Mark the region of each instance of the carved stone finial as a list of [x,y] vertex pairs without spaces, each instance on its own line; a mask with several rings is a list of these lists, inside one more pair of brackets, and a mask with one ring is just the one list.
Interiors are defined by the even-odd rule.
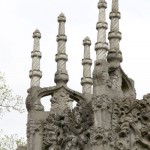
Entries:
[[111,20],[111,24],[110,31],[108,35],[108,37],[110,45],[110,51],[109,49],[107,59],[110,65],[110,68],[118,68],[120,66],[120,62],[122,62],[122,54],[120,50],[120,43],[121,37],[122,39],[121,32],[119,30],[119,20],[121,17],[119,10],[118,1],[119,0],[112,0],[112,12],[110,12],[110,16],[109,17]]
[[90,49],[91,41],[89,37],[87,37],[83,40],[84,50],[84,58],[82,59],[83,71],[83,78],[81,80],[81,85],[83,86],[82,89],[83,94],[91,94],[91,87],[93,82],[91,76],[91,70],[92,60],[90,58]]
[[107,8],[107,4],[105,0],[99,0],[98,7],[98,9],[103,8],[107,9],[105,8]]
[[40,79],[42,76],[42,72],[40,70],[40,60],[42,56],[41,52],[40,51],[40,42],[41,34],[39,30],[37,28],[33,33],[34,42],[33,47],[33,51],[31,52],[32,62],[32,69],[30,71],[29,75],[31,79],[31,87],[34,86],[40,86]]
[[105,59],[106,61],[106,53],[108,49],[108,45],[106,41],[106,31],[108,27],[107,23],[106,22],[106,14],[105,9],[107,8],[107,4],[105,0],[100,0],[98,4],[99,14],[99,18],[96,26],[97,32],[98,30],[97,37],[97,43],[95,45],[96,54],[96,58],[97,60],[100,59]]
[[58,17],[58,22],[62,22],[60,21],[65,22],[66,22],[66,18],[64,14],[62,12]]
[[89,37],[88,36],[84,38],[86,39],[83,40],[83,45],[91,45],[91,41]]
[[33,38],[41,38],[41,34],[39,30],[37,28],[33,33]]
[[68,74],[66,68],[66,62],[68,59],[68,57],[66,53],[66,46],[67,36],[65,34],[65,26],[66,18],[62,12],[58,17],[59,27],[58,31],[57,40],[58,45],[56,57],[55,59],[57,63],[57,72],[55,74],[55,82],[57,85],[60,84],[65,84],[67,83],[69,79]]

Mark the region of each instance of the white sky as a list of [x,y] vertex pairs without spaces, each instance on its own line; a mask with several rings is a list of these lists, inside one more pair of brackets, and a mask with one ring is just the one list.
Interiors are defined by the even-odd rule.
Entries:
[[[81,91],[80,80],[82,76],[82,69],[81,60],[83,56],[83,51],[82,40],[88,35],[92,41],[91,51],[93,60],[95,60],[95,55],[94,45],[97,37],[96,24],[98,20],[98,13],[97,4],[98,0],[24,0],[0,0],[0,71],[5,73],[7,82],[13,90],[15,94],[20,94],[25,98],[27,94],[26,92],[30,84],[30,80],[28,76],[31,65],[31,52],[33,48],[32,32],[37,28],[41,31],[42,35],[41,42],[41,50],[42,54],[41,65],[41,69],[43,73],[43,77],[41,81],[41,87],[45,87],[54,85],[54,75],[56,70],[55,55],[57,52],[57,48],[56,37],[58,28],[57,17],[62,11],[67,16],[66,29],[66,34],[68,38],[67,45],[67,52],[69,59],[67,63],[67,68],[69,75],[69,81],[68,86],[74,90]],[[137,97],[140,98],[150,90],[150,69],[149,71],[150,62],[150,0],[120,0],[120,9],[122,16],[120,23],[120,30],[122,33],[123,38],[121,42],[121,48],[124,60],[123,59],[122,67],[128,76],[135,80],[135,85],[137,93]],[[9,134],[12,133],[17,133],[21,136],[25,136],[26,132],[26,114],[10,113],[5,115],[3,119],[0,122],[0,128],[3,128],[5,133]],[[111,0],[108,0],[107,18],[110,11]]]

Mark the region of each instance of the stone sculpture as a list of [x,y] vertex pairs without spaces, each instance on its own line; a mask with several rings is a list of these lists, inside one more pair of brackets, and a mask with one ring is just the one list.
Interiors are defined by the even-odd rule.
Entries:
[[[108,33],[109,45],[106,41],[106,32],[108,25],[106,22],[106,12],[107,4],[105,0],[99,0],[98,4],[99,14],[99,19],[96,26],[98,32],[97,41],[95,45],[96,59],[94,64],[93,77],[91,77],[91,69],[92,61],[90,57],[90,48],[91,42],[88,36],[83,40],[84,50],[84,57],[82,61],[83,69],[83,77],[81,80],[81,84],[83,88],[82,93],[77,92],[68,88],[67,83],[69,80],[68,74],[66,68],[66,62],[68,59],[66,52],[66,47],[67,37],[65,34],[65,27],[66,17],[61,13],[58,18],[59,26],[57,39],[58,45],[58,50],[56,55],[57,69],[55,76],[55,81],[56,85],[52,87],[40,88],[40,78],[42,77],[42,73],[40,70],[40,60],[41,56],[40,47],[40,42],[41,34],[38,29],[33,33],[34,45],[31,57],[32,57],[32,69],[30,72],[31,84],[26,101],[26,106],[28,111],[27,132],[27,149],[30,150],[150,150],[150,94],[145,95],[142,100],[137,100],[134,85],[134,81],[127,76],[121,67],[122,55],[120,48],[121,33],[119,30],[119,20],[121,16],[119,11],[118,0],[112,0],[112,10],[110,14],[111,25],[109,35]],[[40,100],[43,96],[51,95],[51,109],[47,112],[45,112]],[[73,100],[77,103],[76,107],[72,108]]]

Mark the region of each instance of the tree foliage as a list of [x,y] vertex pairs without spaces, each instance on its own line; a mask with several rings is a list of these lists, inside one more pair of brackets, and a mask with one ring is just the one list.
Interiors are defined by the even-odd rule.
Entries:
[[23,106],[23,98],[21,96],[17,95],[14,96],[12,93],[12,91],[6,83],[6,81],[3,73],[0,72],[0,115],[5,114],[3,113],[9,112],[13,110],[20,111],[18,112],[22,112],[24,111]]
[[[24,112],[23,105],[24,105],[23,98],[21,96],[17,95],[14,96],[12,91],[8,85],[7,85],[4,74],[0,72],[0,118],[7,112],[12,112],[10,111],[15,110],[21,113]],[[16,135],[18,134],[11,135],[7,135],[3,134],[2,130],[1,128],[0,135],[0,150],[16,150],[17,147],[25,145],[26,142],[25,142],[24,138],[20,138]]]
[[1,131],[0,136],[0,150],[17,150],[15,149],[19,146],[25,146],[26,144],[25,139],[24,138],[20,138],[16,135],[18,134],[11,135],[9,136],[7,135],[3,135]]

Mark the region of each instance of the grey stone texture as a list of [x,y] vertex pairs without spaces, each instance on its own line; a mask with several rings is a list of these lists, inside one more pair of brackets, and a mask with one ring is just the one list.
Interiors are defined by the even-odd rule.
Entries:
[[27,147],[23,146],[20,146],[16,149],[19,150],[27,150]]
[[[55,79],[56,86],[40,88],[40,78],[42,77],[40,69],[40,61],[41,55],[39,47],[39,40],[41,36],[40,32],[36,30],[33,35],[34,41],[34,49],[32,53],[33,64],[30,72],[31,84],[26,101],[26,106],[28,111],[27,130],[27,150],[150,150],[150,94],[145,95],[142,100],[137,100],[134,85],[134,81],[127,76],[121,67],[122,55],[120,48],[121,33],[119,30],[119,22],[120,16],[118,0],[112,0],[112,10],[110,14],[111,25],[109,35],[108,33],[109,45],[109,49],[106,40],[106,33],[107,27],[105,11],[107,7],[107,4],[105,0],[99,0],[98,5],[99,13],[99,17],[97,25],[97,41],[95,45],[96,57],[94,64],[93,76],[91,78],[91,69],[92,61],[90,57],[90,48],[91,42],[88,36],[83,40],[84,50],[84,57],[82,61],[83,69],[83,76],[81,80],[81,84],[83,88],[82,93],[77,92],[71,89],[67,85],[69,79],[66,67],[67,57],[65,43],[66,45],[67,38],[65,34],[65,27],[66,17],[61,13],[58,18],[59,26],[57,40],[58,44],[57,55],[56,53],[57,70],[55,75]],[[49,111],[44,111],[44,108],[41,103],[41,97],[51,95],[51,107]],[[72,107],[74,100],[77,104],[74,108]],[[23,148],[17,149],[20,150],[24,150]]]

